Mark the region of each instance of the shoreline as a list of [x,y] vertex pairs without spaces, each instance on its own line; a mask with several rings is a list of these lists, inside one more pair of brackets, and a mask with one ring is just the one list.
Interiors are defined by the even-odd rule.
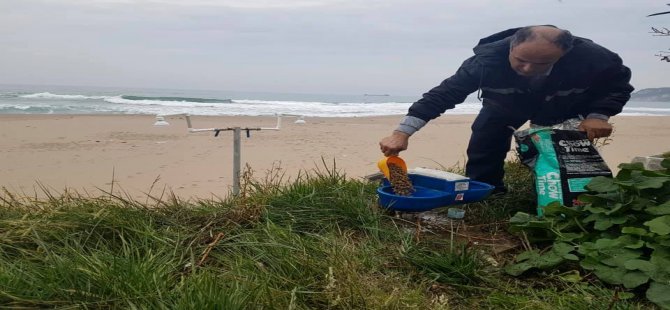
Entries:
[[[164,188],[183,198],[211,198],[226,196],[232,184],[233,138],[230,132],[222,132],[215,138],[212,132],[188,133],[184,117],[172,116],[165,117],[171,126],[154,127],[155,114],[1,114],[0,119],[0,144],[3,162],[0,168],[1,186],[14,193],[40,197],[40,184],[59,194],[67,189],[98,196],[113,186],[115,192],[122,190],[131,197],[138,199],[146,198],[147,191],[157,196]],[[373,117],[305,117],[306,124],[295,124],[292,117],[282,118],[281,130],[251,131],[248,139],[243,131],[241,142],[242,169],[248,163],[253,170],[255,179],[264,179],[269,170],[276,169],[292,180],[301,172],[324,168],[323,161],[331,168],[333,164],[350,178],[359,178],[377,172],[376,162],[382,157],[377,142],[392,131],[402,116],[377,116]],[[409,149],[401,154],[410,167],[440,168],[464,165],[471,124],[476,115],[445,115],[432,121],[410,139]],[[611,140],[600,151],[614,172],[618,163],[629,162],[633,157],[659,154],[670,150],[670,116],[615,116],[611,120],[615,127]],[[234,127],[275,127],[277,117],[255,116],[192,116],[193,128]],[[514,158],[511,151],[507,158]]]

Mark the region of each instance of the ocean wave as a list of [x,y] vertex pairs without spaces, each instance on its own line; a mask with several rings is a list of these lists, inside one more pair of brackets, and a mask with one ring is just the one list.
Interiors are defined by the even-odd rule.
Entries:
[[[194,115],[230,115],[269,116],[277,114],[293,114],[311,117],[352,117],[398,115],[405,115],[413,102],[405,101],[412,98],[398,97],[383,98],[384,102],[370,102],[365,98],[350,96],[335,97],[331,96],[315,97],[317,96],[292,97],[286,96],[270,97],[266,94],[259,95],[262,99],[244,94],[230,99],[216,99],[230,96],[222,93],[185,93],[179,97],[169,95],[182,94],[178,92],[163,93],[163,96],[146,96],[145,94],[162,94],[158,92],[138,92],[118,90],[119,95],[112,95],[108,90],[97,92],[66,90],[52,92],[36,89],[29,92],[21,91],[5,91],[0,94],[0,113],[30,113],[34,114],[49,113],[81,114],[96,113],[129,114],[171,114],[188,113]],[[647,103],[633,102],[624,108],[622,115],[633,116],[660,115],[670,115],[670,107],[664,103]],[[444,115],[476,115],[482,107],[481,102],[469,101],[458,105],[453,109],[445,111]],[[132,95],[123,95],[124,92]]]
[[157,101],[180,102],[185,102],[206,103],[232,103],[232,99],[214,99],[206,98],[184,97],[154,97],[142,96],[124,95],[120,97],[123,99],[138,101]]
[[624,107],[623,111],[625,112],[632,111],[636,111],[655,112],[662,112],[669,113],[670,115],[670,108],[656,108],[636,107]]
[[278,105],[276,104],[285,105],[307,104],[316,105],[335,105],[339,103],[333,103],[313,101],[288,101],[266,100],[242,99],[233,99],[232,102],[240,104],[261,105]]
[[5,104],[0,104],[0,110],[6,110],[4,109],[10,110],[8,109],[24,110],[28,110],[36,107],[28,105],[23,105]]
[[37,93],[22,95],[18,96],[22,98],[41,99],[71,99],[69,100],[76,99],[100,99],[113,98],[109,96],[97,96],[75,95],[63,95],[55,94],[48,92],[42,92],[41,93]]
[[[249,100],[235,100],[231,103],[222,104],[153,100],[130,100],[117,96],[94,102],[89,102],[82,104],[75,100],[69,103],[60,101],[20,104],[15,104],[10,107],[0,108],[0,113],[52,113],[71,113],[156,114],[177,114],[186,113],[194,115],[263,116],[271,116],[277,114],[293,114],[311,117],[357,117],[395,115],[404,115],[411,104],[410,102],[360,103],[353,102],[339,103],[304,101]],[[464,103],[445,113],[450,115],[469,114],[476,114],[482,106],[477,103]]]
[[0,93],[0,98],[15,98],[19,96],[19,94],[14,92],[9,92],[11,93]]
[[18,105],[4,104],[0,104],[0,114],[53,114],[55,109],[49,106],[28,106]]
[[625,111],[617,115],[622,116],[668,116],[668,114],[649,113],[637,112],[625,112]]
[[410,102],[396,102],[392,101],[386,102],[335,102],[313,101],[295,101],[281,100],[283,101],[275,100],[265,100],[243,99],[233,99],[232,102],[235,103],[247,104],[264,105],[278,104],[280,105],[303,104],[325,105],[340,106],[360,106],[385,105],[400,104],[409,106],[413,103]]
[[281,113],[298,114],[307,116],[328,117],[371,116],[384,115],[394,115],[406,113],[407,109],[411,103],[393,102],[383,103],[339,102],[299,101],[256,100],[246,99],[234,99],[232,104],[225,105],[225,114],[232,113],[243,113],[250,110],[255,110],[267,113]]
[[124,114],[126,113],[125,109],[116,109],[99,105],[64,104],[59,103],[55,104],[46,104],[42,103],[36,104],[12,104],[0,103],[0,114],[108,114]]
[[[129,99],[123,98],[126,96],[118,96],[116,97],[112,97],[104,98],[104,101],[115,104],[140,105],[156,106],[179,107],[215,107],[220,106],[213,103],[204,102],[182,101],[167,101],[163,100],[141,99]],[[219,103],[225,103],[223,102],[216,102]]]

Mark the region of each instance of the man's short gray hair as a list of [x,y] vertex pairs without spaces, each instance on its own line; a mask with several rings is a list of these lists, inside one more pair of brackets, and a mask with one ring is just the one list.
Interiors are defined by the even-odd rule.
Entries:
[[[569,31],[561,29],[551,25],[546,26],[551,27],[558,29],[559,31],[558,35],[551,37],[542,37],[556,46],[560,48],[566,53],[572,49],[573,45],[574,37]],[[538,26],[529,26],[518,29],[515,33],[511,38],[510,45],[510,49],[520,44],[528,41],[532,41],[540,37],[537,33],[534,28]]]

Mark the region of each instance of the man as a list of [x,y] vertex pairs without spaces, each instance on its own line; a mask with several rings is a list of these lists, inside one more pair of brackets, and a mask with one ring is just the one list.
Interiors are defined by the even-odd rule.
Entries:
[[608,123],[609,117],[620,113],[634,88],[629,84],[631,73],[616,54],[585,38],[573,37],[570,32],[553,26],[529,26],[504,31],[482,39],[474,49],[475,55],[466,60],[454,75],[424,94],[423,98],[414,103],[393,133],[380,141],[380,149],[386,156],[395,155],[408,148],[408,138],[428,122],[447,110],[464,101],[467,96],[479,89],[483,106],[471,127],[472,133],[467,151],[466,175],[472,179],[496,186],[495,192],[507,192],[503,182],[505,156],[510,148],[513,128],[519,128],[528,120],[537,125],[552,125],[574,117],[584,116],[578,129],[586,132],[589,139],[610,136],[613,127]]

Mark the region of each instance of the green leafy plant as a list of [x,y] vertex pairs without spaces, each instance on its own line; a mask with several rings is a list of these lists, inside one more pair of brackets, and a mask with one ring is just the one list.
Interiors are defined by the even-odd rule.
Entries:
[[620,171],[615,178],[597,177],[586,187],[592,192],[579,196],[580,206],[569,208],[556,204],[545,207],[544,218],[539,218],[520,212],[510,219],[511,230],[523,235],[530,242],[550,244],[545,250],[532,249],[518,255],[514,263],[504,268],[507,273],[517,276],[531,269],[551,269],[578,264],[583,269],[591,272],[603,282],[622,286],[627,289],[646,288],[647,299],[663,308],[670,308],[670,256],[670,159],[665,159],[661,164],[664,170],[658,171],[645,170],[641,163],[619,165]]

